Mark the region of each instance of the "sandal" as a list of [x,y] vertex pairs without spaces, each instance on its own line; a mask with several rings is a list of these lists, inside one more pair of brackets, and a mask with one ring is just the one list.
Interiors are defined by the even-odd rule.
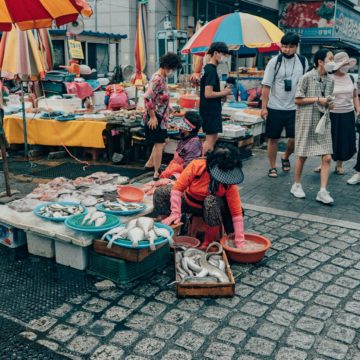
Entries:
[[283,172],[289,172],[291,168],[291,165],[289,159],[285,159],[281,158],[282,168]]
[[321,173],[321,166],[318,167],[313,170],[315,173]]
[[335,167],[335,174],[340,175],[344,175],[345,173],[344,169],[342,168],[344,167]]
[[273,178],[277,178],[278,176],[277,169],[275,168],[271,168],[270,170],[269,168],[268,175],[269,177]]

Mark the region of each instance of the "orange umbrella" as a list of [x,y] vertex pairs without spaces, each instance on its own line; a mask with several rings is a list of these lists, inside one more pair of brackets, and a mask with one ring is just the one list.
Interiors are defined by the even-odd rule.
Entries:
[[146,77],[144,74],[146,68],[147,58],[147,6],[145,2],[143,3],[139,2],[138,7],[137,22],[137,26],[135,46],[135,59],[136,71],[134,81],[139,82],[143,84]]

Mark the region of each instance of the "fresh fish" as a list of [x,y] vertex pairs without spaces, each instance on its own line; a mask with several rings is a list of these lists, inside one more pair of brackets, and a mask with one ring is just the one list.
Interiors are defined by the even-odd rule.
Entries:
[[139,217],[137,220],[137,226],[143,230],[145,235],[145,237],[147,237],[150,230],[154,228],[154,221],[152,218],[146,217]]
[[104,240],[107,235],[113,235],[119,233],[124,230],[125,230],[127,229],[122,226],[117,226],[119,227],[116,227],[110,230],[104,234],[102,235],[101,240]]
[[143,229],[136,227],[128,231],[128,233],[127,238],[132,242],[132,246],[135,247],[137,247],[139,243],[139,241],[145,240],[145,234],[143,230]]
[[174,243],[173,239],[170,234],[170,232],[165,228],[158,228],[154,227],[154,230],[156,234],[158,237],[162,237],[166,238],[169,242],[170,245],[173,245]]
[[110,241],[108,242],[107,247],[110,248],[111,248],[114,241],[118,239],[125,239],[127,235],[127,230],[124,228],[121,229],[123,230],[113,234]]
[[95,211],[88,222],[88,225],[91,225],[96,222],[96,220],[100,219],[101,218],[105,218],[106,220],[106,214],[102,212]]
[[127,224],[126,229],[128,230],[132,230],[130,229],[136,228],[137,224],[137,219],[134,219],[130,220]]
[[150,248],[152,251],[156,250],[155,241],[157,238],[157,236],[154,230],[150,230],[148,235],[149,245],[150,243]]
[[215,266],[210,264],[209,263],[207,260],[207,255],[209,254],[205,254],[201,257],[200,262],[200,264],[201,268],[207,271],[209,275],[218,278],[221,283],[225,283],[229,282],[229,278],[228,277],[225,273]]
[[105,217],[101,217],[95,220],[95,227],[99,227],[106,223],[106,220],[107,222],[106,215]]
[[91,219],[92,215],[96,212],[96,208],[90,208],[89,207],[88,212],[84,217],[81,223],[81,225],[85,225],[85,223]]

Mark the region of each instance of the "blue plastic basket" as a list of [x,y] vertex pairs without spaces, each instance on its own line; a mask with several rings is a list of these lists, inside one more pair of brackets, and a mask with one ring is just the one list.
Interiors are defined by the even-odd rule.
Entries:
[[69,228],[78,231],[86,232],[91,233],[103,233],[115,227],[119,226],[121,222],[119,218],[114,215],[108,214],[106,216],[106,222],[101,226],[97,227],[93,224],[89,225],[81,225],[82,222],[85,215],[79,214],[80,215],[73,216],[65,220],[65,225]]
[[[37,216],[43,219],[52,221],[57,222],[62,222],[71,217],[76,216],[83,216],[87,214],[88,210],[83,206],[78,203],[72,202],[48,202],[48,203],[37,205],[33,211]],[[42,215],[40,212],[41,209],[46,206],[53,205],[53,204],[57,204],[67,206],[67,205],[72,206],[79,206],[79,205],[83,208],[83,212],[81,214],[75,215],[70,215],[66,217],[54,218],[50,218]]]
[[[122,247],[129,248],[138,249],[142,249],[149,248],[150,246],[150,242],[146,240],[140,241],[138,246],[137,247],[133,247],[131,241],[127,239],[119,239],[114,241],[114,245],[115,244]],[[160,228],[164,228],[168,230],[172,238],[174,235],[174,230],[170,227],[161,223],[155,223],[155,227]],[[168,242],[168,239],[167,239],[163,237],[158,237],[154,242],[155,246],[161,245],[162,244]],[[108,235],[107,234],[106,239],[106,240],[110,241],[112,236]],[[126,224],[122,224],[121,226],[126,227]]]

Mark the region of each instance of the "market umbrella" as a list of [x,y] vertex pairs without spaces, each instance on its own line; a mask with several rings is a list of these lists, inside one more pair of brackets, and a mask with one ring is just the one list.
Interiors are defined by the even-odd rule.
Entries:
[[53,69],[54,61],[54,51],[52,42],[50,34],[48,29],[37,29],[39,30],[35,30],[35,36],[38,48],[39,48],[41,54],[42,60],[46,69],[46,71],[49,71]]
[[142,84],[145,77],[144,72],[145,72],[147,61],[147,4],[140,1],[138,5],[137,22],[136,34],[135,47],[135,63],[136,71],[134,80],[140,80]]
[[212,42],[225,42],[231,50],[237,50],[240,46],[244,45],[250,48],[264,48],[269,47],[280,42],[281,38],[284,34],[280,29],[269,21],[263,18],[249,14],[240,12],[236,12],[222,16],[211,21],[206,24],[196,33],[192,36],[182,50],[182,53],[202,54],[206,53]]

